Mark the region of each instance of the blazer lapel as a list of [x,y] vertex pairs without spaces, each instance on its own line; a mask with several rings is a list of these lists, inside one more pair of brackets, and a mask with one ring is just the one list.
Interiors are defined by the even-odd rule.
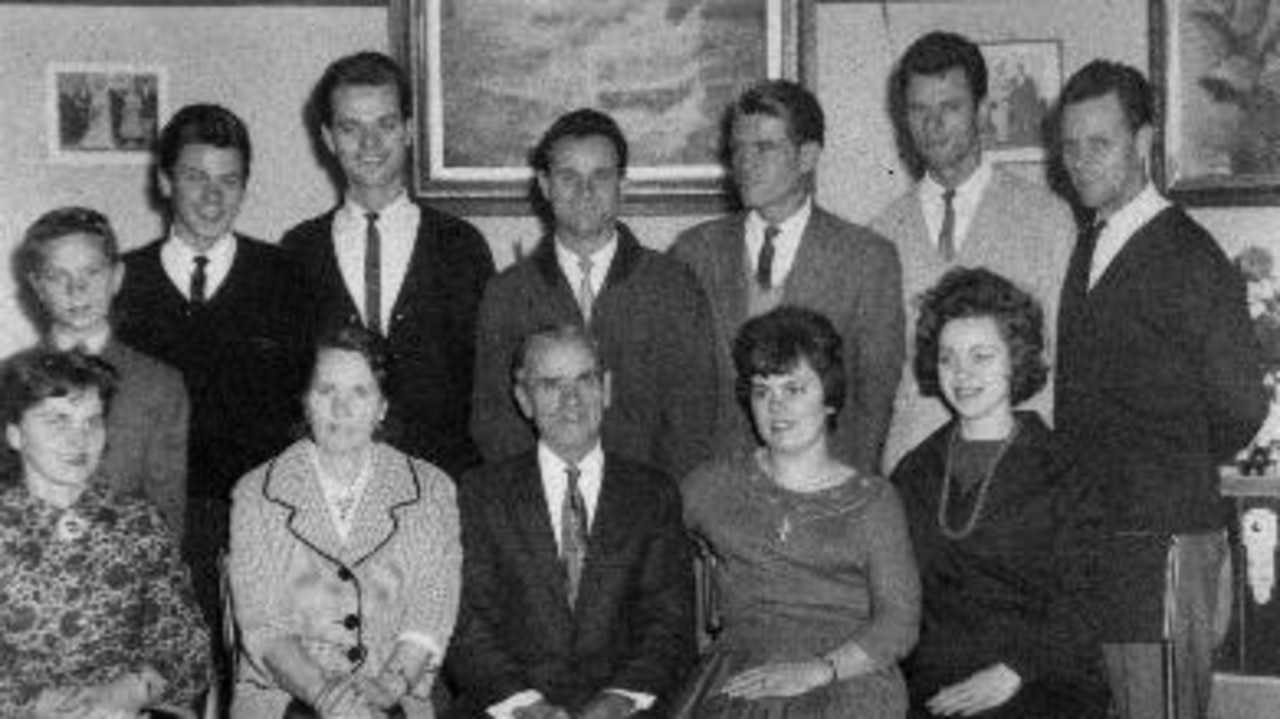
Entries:
[[567,576],[560,559],[555,529],[552,525],[543,490],[536,453],[531,452],[518,474],[509,478],[512,488],[512,500],[506,509],[511,526],[516,533],[520,545],[527,549],[530,565],[524,569],[537,579],[546,590],[547,617],[556,624],[554,636],[570,636],[572,621],[566,586]]
[[831,286],[826,277],[830,264],[827,260],[830,253],[827,246],[831,238],[825,226],[826,218],[822,210],[815,205],[801,238],[793,265],[784,284],[783,303],[811,307],[828,307],[830,300],[827,289]]
[[354,321],[359,322],[360,312],[342,276],[337,257],[333,227],[338,212],[334,209],[330,214],[323,242],[316,243],[318,252],[317,263],[318,282],[324,290],[324,295],[335,299],[341,305],[336,308],[337,317],[354,318]]
[[728,328],[726,339],[730,345],[736,330],[747,320],[748,304],[748,290],[747,281],[748,271],[747,250],[745,234],[745,215],[734,216],[725,233],[715,245],[712,288],[720,288],[719,296],[708,298],[717,305],[717,312],[723,316],[721,326]]
[[417,478],[407,458],[380,445],[376,451],[374,474],[357,510],[348,543],[344,546],[343,557],[354,567],[376,552],[393,537],[398,529],[397,511],[421,499],[421,489]]
[[287,527],[300,541],[320,554],[338,562],[342,552],[342,541],[335,531],[304,445],[300,442],[282,455],[268,468],[268,483],[264,491],[269,499],[289,512]]
[[411,298],[425,297],[430,295],[430,287],[435,281],[435,263],[433,259],[436,254],[435,244],[436,240],[432,227],[428,227],[429,220],[427,211],[419,205],[420,219],[410,260],[401,288],[393,303],[390,321],[387,330],[388,335],[393,333],[396,325],[414,311],[415,305]]

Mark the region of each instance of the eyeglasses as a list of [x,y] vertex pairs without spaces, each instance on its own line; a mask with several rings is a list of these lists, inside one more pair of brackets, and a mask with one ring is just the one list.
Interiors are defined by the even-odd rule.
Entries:
[[603,376],[603,372],[598,369],[593,369],[571,377],[526,377],[523,383],[534,392],[544,395],[560,395],[570,391],[581,392],[600,388]]

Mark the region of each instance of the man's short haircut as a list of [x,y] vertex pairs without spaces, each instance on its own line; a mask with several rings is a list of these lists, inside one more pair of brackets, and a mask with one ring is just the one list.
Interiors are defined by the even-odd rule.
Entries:
[[941,335],[947,324],[956,319],[991,318],[1010,352],[1010,399],[1015,406],[1032,397],[1046,385],[1049,370],[1044,358],[1044,318],[1042,308],[1033,296],[1002,276],[984,268],[956,268],[947,273],[938,283],[924,294],[916,327],[914,370],[922,396],[942,398],[938,369]]
[[786,126],[788,136],[796,146],[812,142],[823,145],[825,141],[825,117],[820,103],[814,94],[796,82],[782,79],[772,79],[755,84],[740,95],[729,108],[727,128],[731,131],[739,118],[752,115],[762,115],[782,120]]
[[401,119],[408,119],[413,115],[411,86],[407,75],[396,61],[382,52],[364,51],[340,58],[329,65],[315,88],[311,100],[312,112],[320,127],[333,127],[333,95],[339,88],[351,86],[380,87],[388,86],[396,88]]
[[156,151],[158,169],[167,176],[172,177],[172,171],[183,149],[189,145],[201,144],[238,151],[242,160],[244,178],[249,176],[252,157],[252,150],[248,130],[243,121],[227,108],[213,104],[193,104],[182,108],[168,121],[157,140]]
[[54,241],[72,234],[83,234],[99,238],[101,251],[110,264],[115,265],[119,260],[118,240],[107,217],[98,211],[85,207],[69,206],[52,210],[39,217],[26,231],[15,255],[15,264],[18,275],[25,281],[42,271],[46,263],[48,248]]
[[598,372],[604,372],[606,368],[597,342],[580,323],[562,323],[542,327],[531,332],[522,338],[511,357],[511,376],[517,385],[527,379],[529,360],[535,350],[549,345],[562,344],[576,344],[588,350],[593,357]]
[[1155,114],[1153,93],[1148,82],[1141,72],[1131,66],[1106,60],[1094,60],[1079,70],[1069,79],[1060,96],[1059,105],[1060,109],[1076,103],[1099,98],[1115,93],[1123,111],[1130,130],[1135,132],[1145,126],[1153,126]]
[[612,117],[600,111],[588,108],[582,108],[560,116],[544,134],[535,147],[530,158],[532,168],[539,173],[549,173],[551,165],[551,156],[557,143],[565,139],[581,139],[591,137],[603,137],[613,145],[617,159],[617,168],[621,174],[625,174],[629,158],[628,144],[621,129]]
[[963,71],[976,104],[988,95],[988,69],[980,48],[966,37],[952,32],[935,31],[922,36],[910,45],[900,60],[895,77],[894,88],[899,97],[905,99],[907,87],[913,76],[937,76],[958,68]]

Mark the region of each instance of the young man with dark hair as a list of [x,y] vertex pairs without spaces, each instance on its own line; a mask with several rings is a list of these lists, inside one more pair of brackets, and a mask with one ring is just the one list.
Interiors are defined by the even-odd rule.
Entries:
[[1136,68],[1096,60],[1075,73],[1061,92],[1059,118],[1062,160],[1076,194],[1091,215],[1073,253],[1062,292],[1056,389],[1057,429],[1087,464],[1085,474],[1100,485],[1106,502],[1106,529],[1117,545],[1110,554],[1114,577],[1106,591],[1113,600],[1104,622],[1111,633],[1104,652],[1116,707],[1124,719],[1164,717],[1164,663],[1158,635],[1134,636],[1128,627],[1167,625],[1177,719],[1207,717],[1212,685],[1212,657],[1230,609],[1230,558],[1217,468],[1251,440],[1267,414],[1260,351],[1249,320],[1244,281],[1207,231],[1159,193],[1148,177],[1155,123],[1152,90]]
[[384,429],[386,440],[406,453],[431,461],[455,477],[479,462],[479,455],[467,430],[475,359],[475,323],[483,287],[495,271],[489,246],[471,224],[433,209],[409,196],[407,166],[412,136],[412,98],[406,75],[393,59],[379,53],[362,52],[339,59],[330,65],[315,89],[311,107],[323,144],[342,172],[344,197],[338,206],[287,231],[281,245],[302,264],[311,289],[312,324],[319,331],[343,325],[361,325],[385,339],[391,360],[388,396],[390,406]]
[[508,458],[534,446],[536,435],[511,401],[512,386],[507,360],[522,337],[541,326],[569,323],[583,324],[599,344],[602,358],[612,371],[616,408],[604,416],[603,437],[605,449],[657,467],[678,479],[710,455],[710,437],[716,414],[717,373],[708,306],[694,277],[682,264],[643,246],[619,217],[628,150],[625,139],[612,117],[584,108],[567,114],[554,121],[532,154],[538,189],[550,208],[552,229],[530,256],[497,276],[485,293],[479,324],[475,398],[471,426],[487,462]]
[[116,300],[119,336],[126,342],[180,370],[191,398],[186,551],[197,596],[211,626],[219,626],[220,604],[217,558],[227,543],[231,490],[242,475],[288,446],[300,418],[300,397],[309,347],[303,279],[297,266],[277,247],[233,231],[245,195],[252,155],[248,129],[234,113],[218,105],[200,104],[181,108],[162,129],[156,149],[158,190],[168,204],[168,235],[124,255],[124,281]]
[[[772,79],[748,89],[727,111],[732,175],[744,211],[696,226],[680,234],[670,253],[693,269],[712,304],[718,355],[723,366],[730,367],[730,345],[743,322],[782,304],[799,305],[825,314],[842,336],[850,394],[831,437],[835,454],[865,471],[876,472],[903,363],[905,323],[903,316],[900,262],[893,246],[877,234],[825,211],[813,200],[814,178],[824,142],[824,115],[816,97],[796,83]],[[721,453],[756,446],[750,421],[734,399],[732,372],[722,375],[717,447]]]

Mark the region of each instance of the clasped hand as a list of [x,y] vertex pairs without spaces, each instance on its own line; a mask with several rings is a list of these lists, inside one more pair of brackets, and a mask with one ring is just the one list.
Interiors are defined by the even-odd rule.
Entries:
[[753,700],[768,697],[790,697],[806,693],[830,682],[832,678],[830,665],[822,661],[784,662],[767,664],[744,671],[730,678],[720,691],[731,698]]

